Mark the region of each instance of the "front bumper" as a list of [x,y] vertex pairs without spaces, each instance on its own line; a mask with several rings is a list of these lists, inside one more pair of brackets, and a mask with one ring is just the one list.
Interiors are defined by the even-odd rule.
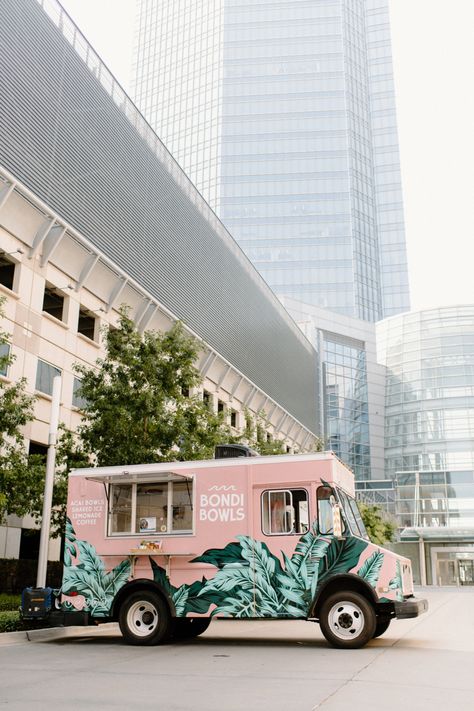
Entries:
[[409,598],[403,601],[394,602],[395,616],[398,619],[405,619],[417,617],[428,610],[428,601],[425,599]]

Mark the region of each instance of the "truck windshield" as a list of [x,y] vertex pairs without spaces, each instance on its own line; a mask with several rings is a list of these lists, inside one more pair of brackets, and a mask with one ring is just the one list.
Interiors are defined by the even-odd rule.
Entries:
[[350,527],[354,534],[359,536],[369,541],[369,538],[355,499],[339,488],[338,493],[342,506]]

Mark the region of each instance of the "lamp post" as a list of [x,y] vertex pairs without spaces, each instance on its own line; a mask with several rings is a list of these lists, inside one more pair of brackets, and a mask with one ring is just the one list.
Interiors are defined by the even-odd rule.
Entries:
[[61,376],[54,376],[53,383],[51,414],[49,432],[45,482],[43,507],[40,540],[38,564],[36,587],[45,587],[46,580],[49,541],[50,533],[50,525],[56,454],[57,434],[59,418],[61,383]]

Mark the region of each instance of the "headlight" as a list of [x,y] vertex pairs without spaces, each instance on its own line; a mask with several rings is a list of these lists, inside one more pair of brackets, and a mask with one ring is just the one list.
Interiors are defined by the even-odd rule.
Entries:
[[403,595],[412,595],[414,591],[413,582],[412,570],[410,561],[405,561],[401,563],[402,575],[402,589]]

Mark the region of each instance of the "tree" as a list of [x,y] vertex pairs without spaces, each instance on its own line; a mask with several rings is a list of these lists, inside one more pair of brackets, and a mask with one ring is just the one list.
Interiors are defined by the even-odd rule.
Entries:
[[380,545],[393,540],[396,529],[396,523],[392,521],[389,517],[379,506],[366,504],[359,502],[358,504],[361,515],[369,537],[372,542]]
[[74,366],[82,381],[78,393],[85,401],[83,408],[83,423],[78,429],[85,452],[91,454],[98,466],[212,458],[216,444],[229,439],[229,428],[223,423],[223,415],[213,413],[199,396],[189,396],[188,391],[202,382],[201,375],[195,365],[198,354],[197,342],[185,334],[182,324],[177,323],[167,332],[146,332],[142,335],[138,333],[125,307],[121,308],[118,327],[105,330],[105,357],[97,361],[95,370],[79,365]]
[[285,453],[286,449],[283,441],[273,439],[272,437],[268,438],[266,429],[267,423],[267,418],[266,413],[262,410],[258,412],[255,419],[248,410],[245,410],[245,428],[243,434],[234,438],[235,442],[244,442],[261,455],[279,455]]
[[[26,394],[26,379],[22,378],[12,385],[0,380],[0,524],[7,513],[23,516],[30,511],[32,501],[37,496],[40,484],[37,479],[37,472],[28,467],[28,460],[21,428],[33,419],[33,409],[34,397]],[[7,367],[13,362],[14,358],[5,348],[9,342],[8,334],[0,329],[0,372],[4,372]],[[0,298],[0,317],[4,316],[3,305],[5,298]]]

